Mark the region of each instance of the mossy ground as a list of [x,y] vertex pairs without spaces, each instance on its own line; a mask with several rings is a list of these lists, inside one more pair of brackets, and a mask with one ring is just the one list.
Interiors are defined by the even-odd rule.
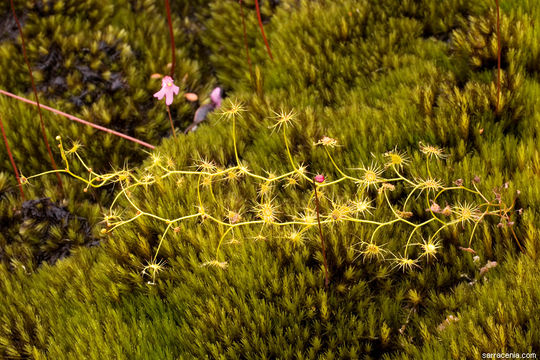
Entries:
[[[343,169],[357,168],[396,146],[411,156],[405,174],[410,177],[426,177],[425,160],[417,149],[420,141],[444,147],[449,158],[431,163],[431,172],[447,185],[461,177],[467,185],[478,175],[484,194],[508,182],[508,193],[520,192],[515,209],[524,209],[512,227],[525,251],[521,252],[508,227],[499,228],[492,218],[480,223],[471,244],[479,258],[458,248],[468,246],[471,224],[442,231],[438,259],[407,272],[393,271],[391,263],[360,258],[354,246],[367,238],[373,228],[344,222],[324,227],[331,284],[326,290],[318,232],[309,230],[303,243],[294,244],[286,239],[286,230],[271,226],[263,228],[264,239],[255,240],[262,227],[248,227],[234,234],[237,241],[221,246],[220,260],[229,262],[226,269],[202,265],[216,258],[216,248],[225,228],[200,219],[183,221],[178,232],[168,232],[157,255],[167,263],[153,286],[141,272],[156,250],[166,224],[144,216],[103,236],[101,217],[119,189],[113,186],[84,193],[84,183],[64,177],[66,192],[59,193],[53,176],[35,179],[25,188],[29,199],[47,198],[71,215],[64,224],[52,219],[25,219],[4,148],[0,152],[0,251],[1,295],[0,358],[96,359],[289,358],[327,359],[360,358],[478,358],[482,352],[540,352],[538,269],[540,208],[540,47],[540,7],[536,1],[501,1],[502,89],[498,112],[496,81],[497,48],[494,1],[262,1],[262,14],[275,61],[270,61],[258,30],[253,1],[243,1],[253,70],[251,79],[245,53],[239,4],[232,1],[173,1],[177,61],[176,80],[188,75],[181,90],[198,93],[203,100],[216,83],[245,104],[247,110],[235,126],[239,157],[258,175],[270,170],[278,175],[291,170],[280,132],[271,131],[273,111],[295,108],[299,119],[287,132],[293,160],[308,164],[310,173],[324,173],[329,182],[340,176],[322,149],[312,144],[326,135],[339,139],[340,146],[331,153]],[[226,167],[236,164],[230,124],[215,113],[194,133],[172,139],[164,104],[150,99],[160,84],[150,75],[167,72],[170,53],[164,6],[158,1],[65,1],[19,2],[18,6],[42,102],[159,145],[153,152],[174,161],[175,168],[188,168],[202,155]],[[82,157],[99,172],[122,167],[128,159],[134,173],[144,175],[152,160],[137,146],[46,113],[45,118],[51,141],[58,134],[83,143]],[[26,176],[50,169],[38,130],[35,108],[1,97],[0,110],[18,166]],[[197,177],[168,178],[132,195],[140,207],[161,217],[176,217],[197,211]],[[0,66],[0,88],[32,98],[17,36],[0,36]],[[244,208],[248,218],[258,189],[250,179],[215,184],[215,196],[224,208]],[[276,187],[280,216],[299,213],[311,190],[305,183],[295,189]],[[405,226],[379,231],[376,240],[399,252],[408,238]],[[178,128],[188,126],[195,108],[179,96],[171,109]],[[358,185],[344,181],[325,194],[337,201],[354,196]],[[395,204],[403,204],[407,191],[400,186],[390,195]],[[474,195],[457,192],[446,200],[472,203]],[[376,206],[372,219],[388,218],[391,210]],[[480,269],[489,260],[500,264],[483,275]],[[59,261],[46,255],[68,250],[70,255]],[[424,213],[426,203],[416,202],[410,211]],[[9,6],[0,4],[2,22],[9,17]],[[460,320],[441,327],[450,314]],[[213,203],[207,191],[202,194],[204,203]],[[216,216],[225,216],[221,206],[215,205]],[[331,204],[322,202],[325,214]]]

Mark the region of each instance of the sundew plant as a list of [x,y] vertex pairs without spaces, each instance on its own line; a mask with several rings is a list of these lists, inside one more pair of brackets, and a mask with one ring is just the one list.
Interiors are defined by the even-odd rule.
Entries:
[[11,0],[0,6],[0,129],[2,133],[0,180],[0,315],[0,359],[426,359],[535,358],[540,351],[539,302],[540,140],[540,4],[535,1],[357,1],[237,0],[217,1],[150,0],[132,1]]

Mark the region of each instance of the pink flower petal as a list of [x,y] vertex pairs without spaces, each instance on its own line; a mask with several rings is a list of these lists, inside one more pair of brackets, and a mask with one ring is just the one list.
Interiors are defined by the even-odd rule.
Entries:
[[221,95],[222,91],[220,87],[215,87],[217,88],[214,88],[210,95],[211,100],[215,105],[216,108],[219,108],[221,105],[222,99]]
[[160,101],[165,95],[165,89],[162,88],[160,91],[156,92],[153,96],[159,99]]
[[173,80],[170,76],[165,76],[162,80],[162,86],[161,90],[154,94],[154,97],[158,98],[160,101],[164,96],[167,107],[171,105],[173,101],[174,95],[178,94],[180,90],[178,86],[174,85]]
[[325,179],[324,175],[320,174],[315,176],[315,181],[319,183],[322,183],[326,180]]
[[169,106],[172,104],[173,100],[173,94],[171,92],[167,92],[165,95],[166,99],[166,105]]

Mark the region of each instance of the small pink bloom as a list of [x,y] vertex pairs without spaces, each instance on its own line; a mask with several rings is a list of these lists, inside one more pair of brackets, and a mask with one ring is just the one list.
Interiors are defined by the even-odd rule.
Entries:
[[211,100],[214,104],[215,108],[219,108],[221,106],[222,98],[222,91],[220,87],[215,87],[217,88],[214,88],[210,95],[210,98]]
[[316,175],[314,179],[315,179],[315,181],[319,183],[323,183],[325,180],[325,179],[324,175],[320,174],[318,175]]
[[441,208],[440,207],[437,203],[434,202],[433,201],[431,206],[430,209],[433,213],[439,213],[441,212]]
[[445,216],[450,216],[452,213],[451,209],[449,205],[448,205],[440,212]]
[[177,95],[179,92],[179,87],[175,85],[174,84],[173,79],[169,76],[165,76],[162,80],[162,87],[160,91],[156,92],[153,96],[159,99],[160,101],[164,96],[166,101],[166,105],[169,106],[172,104],[174,95]]

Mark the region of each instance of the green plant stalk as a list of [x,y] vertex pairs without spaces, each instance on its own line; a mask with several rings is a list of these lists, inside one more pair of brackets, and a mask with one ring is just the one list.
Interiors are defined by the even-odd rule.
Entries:
[[237,162],[237,165],[240,165],[240,162],[237,149],[236,138],[236,120],[234,115],[232,121],[233,123],[232,130],[233,144],[236,162]]
[[328,268],[326,254],[324,239],[322,229],[320,218],[320,208],[317,191],[317,186],[315,182],[313,180],[314,192],[315,194],[316,210],[318,226],[321,243],[322,254],[325,273],[325,287],[328,288],[329,282]]
[[360,179],[356,179],[345,174],[336,163],[327,148],[328,147],[324,147],[325,150],[328,156],[336,170],[345,178],[353,180],[358,180]]
[[292,167],[298,174],[304,178],[309,181],[313,181],[308,177],[304,174],[304,173],[299,170],[294,161],[291,154],[290,149],[287,138],[286,134],[286,130],[284,126],[283,133],[283,137],[286,148],[286,150],[290,163]]

